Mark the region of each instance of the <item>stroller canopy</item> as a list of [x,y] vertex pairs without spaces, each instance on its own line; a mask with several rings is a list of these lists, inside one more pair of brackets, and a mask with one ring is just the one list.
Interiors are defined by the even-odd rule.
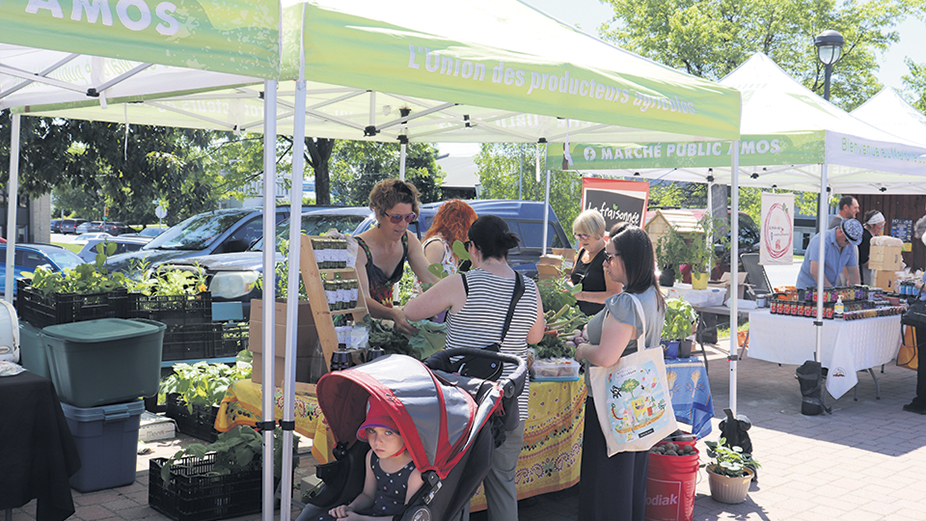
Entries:
[[[469,379],[461,385],[437,377],[420,361],[404,355],[389,355],[356,367],[325,374],[317,384],[318,401],[337,442],[356,443],[356,432],[365,419],[367,400],[378,400],[383,404],[396,424],[419,471],[434,470],[443,479],[468,449],[478,432],[501,404],[502,389],[494,382]],[[483,391],[478,404],[472,394],[481,386]]]

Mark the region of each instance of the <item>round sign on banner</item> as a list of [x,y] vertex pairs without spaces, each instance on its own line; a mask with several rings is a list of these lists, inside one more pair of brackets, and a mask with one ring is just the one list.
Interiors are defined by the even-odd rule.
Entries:
[[783,257],[792,249],[793,233],[792,223],[788,212],[784,204],[780,203],[775,203],[770,208],[767,216],[763,225],[763,233],[769,257],[773,259],[778,259]]

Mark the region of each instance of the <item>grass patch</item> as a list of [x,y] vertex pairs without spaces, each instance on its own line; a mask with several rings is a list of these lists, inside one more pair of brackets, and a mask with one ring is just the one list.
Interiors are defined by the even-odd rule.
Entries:
[[69,250],[76,254],[80,252],[84,245],[80,243],[52,243],[55,245],[60,246]]
[[[728,322],[727,327],[718,326],[717,330],[718,338],[730,338],[730,328]],[[738,323],[738,332],[748,331],[749,327],[748,321],[743,321],[745,322]]]

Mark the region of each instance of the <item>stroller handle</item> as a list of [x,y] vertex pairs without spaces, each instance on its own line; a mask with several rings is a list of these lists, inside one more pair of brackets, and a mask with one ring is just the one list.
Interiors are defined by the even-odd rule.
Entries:
[[[473,356],[496,360],[506,364],[516,365],[517,368],[505,381],[501,382],[506,397],[516,396],[520,391],[516,382],[522,382],[526,379],[527,369],[526,361],[520,357],[513,355],[484,349],[462,348],[451,348],[442,350],[429,357],[425,364],[432,368],[440,370],[451,365],[450,359],[459,356]],[[519,386],[523,388],[523,383]]]

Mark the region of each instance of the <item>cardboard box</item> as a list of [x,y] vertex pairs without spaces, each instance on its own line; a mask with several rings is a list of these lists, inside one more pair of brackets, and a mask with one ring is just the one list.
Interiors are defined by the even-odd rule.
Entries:
[[[310,379],[311,369],[311,357],[296,357],[296,382],[308,383]],[[251,381],[256,384],[262,383],[263,369],[263,359],[256,352],[252,362],[252,372]],[[285,370],[285,357],[274,357],[274,378],[276,387],[282,387]]]
[[886,292],[896,292],[896,287],[897,275],[895,271],[872,271],[873,286],[881,289]]
[[562,256],[562,266],[566,271],[571,271],[574,266],[577,252],[575,249],[569,248],[552,248],[551,250],[554,255]]
[[140,418],[139,436],[139,440],[144,442],[174,438],[176,434],[176,424],[173,419],[147,411],[143,411]]
[[538,276],[539,280],[543,280],[554,279],[560,276],[560,270],[558,266],[550,264],[537,264]]
[[[298,320],[296,357],[306,357],[311,356],[315,347],[318,337],[310,304],[306,301],[300,301],[298,307]],[[255,355],[264,351],[262,346],[263,312],[263,300],[254,299],[251,304],[249,340],[248,348]],[[286,301],[278,300],[275,305],[275,317],[276,325],[274,334],[275,342],[275,357],[285,357],[286,320]]]
[[871,245],[870,250],[869,262],[868,266],[870,270],[889,271],[894,272],[902,269],[902,246],[881,246]]
[[[719,283],[708,282],[708,288],[720,288],[725,290],[724,303],[730,298],[730,286],[731,276],[729,272],[722,273],[722,275]],[[739,271],[738,276],[738,286],[737,299],[744,299],[745,291],[745,282],[747,274]]]

